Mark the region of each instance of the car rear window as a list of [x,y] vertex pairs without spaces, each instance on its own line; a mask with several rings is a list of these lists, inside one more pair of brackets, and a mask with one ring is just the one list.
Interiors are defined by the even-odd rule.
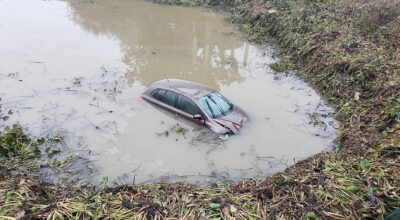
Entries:
[[202,108],[206,111],[208,115],[214,118],[218,118],[223,116],[233,108],[233,104],[228,100],[220,94],[216,92],[214,92],[210,94],[196,99],[196,100]]
[[175,101],[176,97],[177,94],[174,92],[162,89],[158,89],[152,92],[153,99],[154,98],[162,102],[171,106],[174,106]]

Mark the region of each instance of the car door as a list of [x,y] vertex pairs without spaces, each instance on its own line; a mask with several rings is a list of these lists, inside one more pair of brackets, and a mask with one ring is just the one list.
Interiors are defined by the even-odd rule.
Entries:
[[194,121],[199,124],[201,124],[201,121],[199,120],[194,120],[193,117],[194,115],[199,114],[203,116],[204,119],[204,115],[197,105],[192,100],[187,97],[183,95],[178,94],[176,105],[176,108],[182,111],[183,112],[182,116],[183,116],[190,120]]
[[160,105],[160,106],[165,108],[176,113],[175,105],[176,99],[178,94],[174,92],[168,90],[162,89],[158,89],[152,92],[152,97],[157,100],[164,104]]

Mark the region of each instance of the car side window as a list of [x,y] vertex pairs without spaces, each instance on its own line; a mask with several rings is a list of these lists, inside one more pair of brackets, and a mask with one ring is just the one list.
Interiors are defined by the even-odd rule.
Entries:
[[197,105],[194,102],[188,98],[182,95],[178,95],[178,97],[177,108],[189,114],[193,115],[197,114],[201,114],[201,112]]
[[152,94],[152,97],[158,100],[161,100],[162,99],[160,91],[160,89],[155,89],[157,90],[152,91],[151,96]]
[[162,102],[171,106],[174,106],[175,101],[176,97],[177,94],[174,92],[162,89],[158,89],[152,93],[152,96],[156,99]]

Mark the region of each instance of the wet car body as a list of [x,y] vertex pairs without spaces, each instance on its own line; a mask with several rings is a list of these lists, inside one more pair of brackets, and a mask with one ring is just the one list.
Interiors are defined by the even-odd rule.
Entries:
[[149,102],[161,107],[175,114],[192,121],[198,124],[203,125],[218,134],[234,134],[238,133],[240,128],[248,121],[248,118],[244,112],[238,107],[234,105],[224,97],[214,90],[200,84],[182,80],[174,79],[166,79],[154,83],[143,93],[141,97]]

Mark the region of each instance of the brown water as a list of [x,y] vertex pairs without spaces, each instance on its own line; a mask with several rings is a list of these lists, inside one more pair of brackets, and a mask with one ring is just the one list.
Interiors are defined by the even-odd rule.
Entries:
[[[97,182],[106,176],[111,180],[132,181],[134,177],[136,182],[167,181],[212,182],[222,178],[226,180],[253,177],[264,177],[283,169],[301,159],[329,148],[336,134],[332,126],[337,123],[328,116],[332,111],[308,85],[292,75],[287,76],[277,75],[268,66],[277,61],[271,47],[258,47],[245,41],[236,27],[225,22],[226,15],[199,9],[159,5],[136,0],[116,0],[112,1],[90,0],[80,1],[0,0],[0,94],[3,113],[12,108],[14,112],[7,121],[0,121],[0,128],[17,122],[29,128],[32,135],[57,134],[64,136],[66,143],[64,147],[68,152],[90,160],[68,169],[78,177]],[[204,129],[152,106],[139,98],[141,93],[152,83],[163,78],[176,78],[199,82],[217,90],[240,107],[249,115],[251,122],[239,135],[232,136],[225,142],[211,139],[211,135],[202,136]],[[185,128],[185,134],[173,132],[177,123]],[[159,135],[169,129],[169,136]],[[49,176],[60,174],[48,172]]]

